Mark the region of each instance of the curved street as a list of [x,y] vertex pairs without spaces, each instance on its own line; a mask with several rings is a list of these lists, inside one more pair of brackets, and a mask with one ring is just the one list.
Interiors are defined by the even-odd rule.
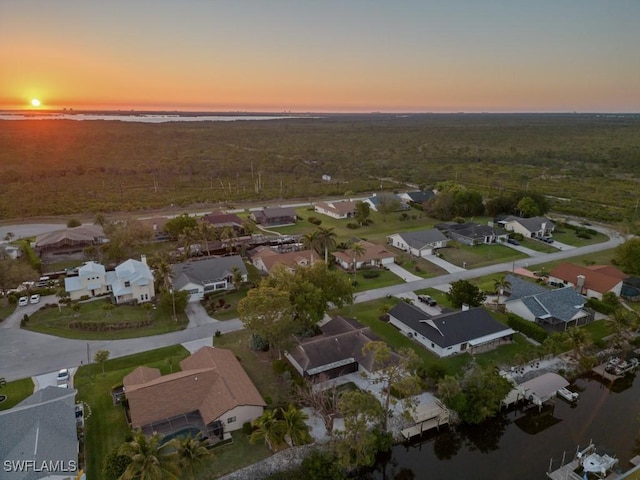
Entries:
[[[192,317],[200,314],[197,309],[188,311],[190,318],[189,326],[185,330],[161,335],[122,340],[90,341],[61,338],[19,329],[19,319],[35,305],[18,309],[0,324],[0,377],[4,377],[7,381],[30,377],[64,368],[77,367],[93,360],[94,353],[101,349],[108,350],[113,358],[154,349],[212,337],[218,329],[222,334],[244,328],[239,319],[218,321]],[[618,233],[598,228],[611,237],[607,242],[545,254],[541,254],[533,258],[499,264],[453,273],[431,278],[411,281],[402,284],[381,288],[360,293],[355,296],[355,304],[386,297],[388,295],[399,295],[417,290],[444,284],[461,279],[468,279],[511,270],[518,267],[526,267],[614,248],[625,241]],[[54,301],[54,297],[43,297],[41,304]]]

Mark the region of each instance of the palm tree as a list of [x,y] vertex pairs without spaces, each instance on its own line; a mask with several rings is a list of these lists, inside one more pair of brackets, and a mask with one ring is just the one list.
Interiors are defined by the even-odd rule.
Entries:
[[589,340],[589,336],[587,332],[577,327],[572,327],[567,330],[567,337],[571,344],[573,348],[576,358],[582,355],[582,349],[588,344]]
[[622,343],[627,332],[633,328],[635,322],[631,312],[628,311],[620,305],[619,307],[614,310],[612,314],[608,316],[606,320],[609,324],[614,335],[618,343]]
[[323,228],[325,227],[319,227],[317,230],[318,242],[319,246],[324,250],[324,260],[328,265],[328,251],[336,247],[336,234],[333,227]]
[[284,436],[290,440],[291,446],[295,446],[310,443],[312,439],[308,431],[308,428],[304,421],[308,419],[308,416],[299,409],[293,405],[289,405],[286,410],[282,409],[282,420],[284,428]]
[[231,271],[232,273],[233,283],[237,291],[240,289],[243,278],[242,272],[240,270],[237,266],[234,266]]
[[501,278],[495,280],[494,283],[494,288],[498,294],[496,300],[496,304],[497,306],[500,302],[500,295],[506,290],[511,288],[511,284],[507,279],[506,281],[506,276],[503,275]]
[[265,442],[272,451],[280,444],[281,444],[284,436],[284,425],[282,421],[278,419],[274,410],[266,410],[263,414],[252,422],[255,429],[250,436],[250,442],[254,443],[259,440],[264,439]]
[[119,454],[129,457],[131,461],[122,475],[120,480],[170,480],[179,478],[176,457],[170,454],[169,444],[162,444],[160,433],[155,433],[148,438],[140,429],[133,432],[133,439],[123,444],[119,447]]
[[182,474],[186,471],[189,478],[194,478],[193,468],[211,457],[211,453],[206,447],[202,437],[202,433],[198,433],[194,439],[190,436],[175,438],[170,441],[169,445],[175,449],[175,453],[177,457],[177,462]]
[[359,242],[357,242],[351,246],[350,250],[352,255],[353,261],[354,283],[356,282],[357,266],[357,260],[363,256],[366,251],[365,247]]
[[158,255],[150,262],[153,268],[153,272],[154,278],[158,286],[159,291],[167,292],[171,290],[172,284],[173,271],[166,255]]
[[206,220],[202,220],[196,228],[196,232],[199,237],[203,242],[206,247],[207,256],[211,256],[209,245],[209,240],[213,239],[217,236],[217,232],[215,228]]
[[303,235],[301,240],[304,248],[311,251],[310,263],[313,264],[313,252],[318,250],[319,242],[318,231],[314,231]]
[[184,256],[185,260],[189,258],[192,252],[192,247],[198,244],[198,236],[197,232],[195,228],[185,228],[178,238],[178,242],[184,250]]
[[233,252],[235,245],[236,232],[233,228],[229,226],[225,226],[222,230],[220,234],[221,239],[225,241],[227,250],[230,254]]

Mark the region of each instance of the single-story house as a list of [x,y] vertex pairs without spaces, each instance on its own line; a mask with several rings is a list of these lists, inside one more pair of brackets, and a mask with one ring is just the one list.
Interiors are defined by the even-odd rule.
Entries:
[[[323,332],[316,336],[299,340],[291,350],[285,353],[286,357],[296,370],[305,378],[315,378],[324,376],[330,379],[356,372],[370,373],[374,369],[373,356],[370,352],[363,354],[363,347],[370,342],[380,340],[377,336],[371,332],[370,328],[362,325],[353,318],[337,316],[319,328]],[[397,355],[393,353],[393,359],[397,360]]]
[[[76,390],[49,386],[35,392],[12,408],[0,412],[0,431],[5,432],[0,438],[0,459],[4,462],[0,477],[5,480],[27,480],[76,478],[78,471],[78,460],[79,448],[75,408]],[[7,469],[6,461],[13,465],[30,465],[24,462],[33,462],[31,468],[21,469]],[[41,468],[56,464],[58,471],[53,471],[49,468]]]
[[179,363],[182,371],[162,376],[157,368],[139,367],[122,379],[128,402],[132,427],[140,429],[148,435],[156,432],[167,435],[188,429],[196,429],[202,432],[206,437],[223,439],[225,433],[240,430],[245,422],[250,422],[262,415],[266,403],[231,350],[209,347],[203,347]]
[[103,265],[95,262],[88,262],[78,269],[78,275],[65,278],[65,290],[69,295],[71,300],[78,300],[84,297],[89,298],[104,295],[110,295],[114,303],[119,304],[133,302],[143,303],[152,300],[155,295],[154,280],[153,275],[146,261],[146,256],[142,255],[141,261],[130,259],[117,266],[114,271],[107,271]]
[[354,217],[356,209],[356,202],[355,202],[349,200],[347,201],[319,202],[313,205],[315,212],[338,219],[342,219]]
[[297,215],[294,209],[290,207],[266,207],[261,210],[251,212],[250,217],[255,222],[264,226],[277,226],[295,224],[297,220]]
[[382,203],[387,203],[393,206],[393,211],[401,211],[410,208],[402,200],[398,195],[385,193],[379,194],[373,194],[373,196],[363,201],[369,204],[371,209],[378,212],[378,208]]
[[621,294],[623,282],[627,275],[616,268],[611,266],[599,266],[597,265],[586,267],[564,262],[550,271],[547,281],[549,284],[570,286],[582,295],[601,299],[603,294],[607,292],[612,292],[619,296]]
[[423,230],[397,233],[392,235],[387,236],[387,243],[390,245],[417,257],[425,257],[433,254],[435,249],[446,247],[449,240],[443,233],[436,229]]
[[432,199],[436,196],[434,192],[430,190],[425,191],[415,191],[402,193],[398,195],[405,203],[411,203],[422,204]]
[[233,278],[235,269],[238,269],[242,275],[242,281],[246,283],[248,273],[242,258],[238,255],[214,258],[209,258],[198,260],[191,260],[183,263],[172,265],[173,275],[172,279],[173,283],[173,288],[178,291],[185,290],[189,293],[189,301],[201,301],[206,293],[230,289],[234,287]]
[[364,247],[364,251],[359,255],[355,255],[352,249],[332,252],[336,262],[346,270],[352,270],[355,258],[356,270],[365,266],[378,267],[394,263],[396,255],[380,245],[361,240],[357,243]]
[[10,259],[15,260],[21,256],[22,256],[22,252],[20,247],[13,245],[4,243],[0,243],[0,258],[5,257]]
[[100,225],[82,225],[77,227],[46,233],[38,236],[34,244],[37,253],[40,255],[46,252],[59,251],[71,252],[82,251],[83,248],[94,245],[99,245],[108,242],[103,229]]
[[445,357],[465,352],[478,353],[490,350],[498,346],[512,341],[515,331],[507,327],[493,318],[488,311],[480,307],[432,316],[416,306],[404,302],[400,302],[389,311],[389,322],[410,338],[412,338],[439,357]]
[[545,217],[536,216],[536,217],[525,218],[514,216],[509,216],[497,222],[504,227],[505,230],[521,234],[527,238],[543,238],[551,235],[555,228],[555,223]]
[[586,306],[586,299],[570,287],[555,289],[549,289],[534,283],[513,275],[508,275],[504,278],[511,284],[503,297],[506,310],[525,319],[536,323],[549,330],[566,331],[569,327],[583,325],[594,320],[594,312]]
[[450,239],[470,246],[484,244],[491,244],[501,242],[506,242],[508,238],[508,233],[502,229],[489,225],[484,225],[468,222],[466,223],[440,223],[434,226],[444,233]]
[[209,223],[212,226],[217,229],[222,229],[226,227],[232,228],[237,237],[245,233],[243,220],[235,214],[222,212],[214,212],[203,216],[201,221]]
[[310,266],[317,262],[322,260],[314,250],[301,250],[281,253],[268,246],[259,246],[251,253],[250,257],[253,265],[257,268],[264,274],[270,274],[277,265],[283,265],[291,270],[299,266]]
[[166,232],[166,224],[170,219],[167,217],[150,217],[137,220],[144,226],[151,229],[153,233],[153,238],[160,240],[165,240],[169,238],[169,236]]

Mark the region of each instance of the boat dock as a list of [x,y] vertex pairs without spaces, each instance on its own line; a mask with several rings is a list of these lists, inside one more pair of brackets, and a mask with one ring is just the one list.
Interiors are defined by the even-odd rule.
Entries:
[[[550,460],[549,467],[547,473],[547,477],[553,480],[582,480],[586,477],[575,472],[582,466],[585,459],[591,455],[597,455],[595,445],[591,442],[585,449],[581,450],[577,447],[573,460],[565,464],[565,456],[566,452],[563,453],[563,457],[559,467],[552,471],[553,459]],[[610,472],[605,476],[598,476],[602,480],[615,480],[620,477],[614,472]],[[611,457],[606,457],[607,459],[611,459]]]
[[625,375],[634,371],[640,366],[640,362],[635,358],[628,362],[619,360],[618,358],[612,358],[607,362],[597,366],[592,369],[592,372],[601,377],[612,382],[624,377]]
[[421,405],[417,407],[413,415],[415,423],[414,425],[401,431],[403,437],[407,440],[409,440],[413,437],[421,434],[435,428],[448,424],[449,420],[449,411],[441,402],[434,398],[435,401],[425,405]]

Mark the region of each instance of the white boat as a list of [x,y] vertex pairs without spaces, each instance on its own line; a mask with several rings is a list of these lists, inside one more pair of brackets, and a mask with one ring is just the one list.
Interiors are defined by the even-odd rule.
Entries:
[[594,473],[602,478],[608,474],[618,462],[619,460],[606,454],[601,455],[594,452],[588,455],[583,459],[582,466],[584,471],[587,472]]
[[578,400],[579,396],[578,392],[573,392],[564,387],[563,387],[558,390],[557,389],[556,395],[561,397],[570,402],[574,402]]

